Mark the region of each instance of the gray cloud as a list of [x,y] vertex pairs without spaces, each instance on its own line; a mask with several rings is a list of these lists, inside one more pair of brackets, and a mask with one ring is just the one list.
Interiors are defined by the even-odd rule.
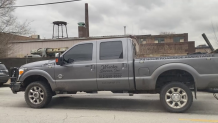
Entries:
[[120,0],[121,3],[124,4],[130,8],[135,8],[133,9],[137,8],[141,8],[139,7],[146,9],[151,9],[156,6],[163,6],[161,5],[166,4],[161,0]]
[[[204,1],[206,0],[103,0],[82,0],[82,1],[63,4],[52,5],[48,6],[34,7],[20,8],[16,9],[15,14],[21,21],[28,20],[33,21],[31,25],[32,29],[38,34],[42,37],[50,38],[52,33],[52,22],[58,20],[63,20],[69,22],[68,28],[70,37],[78,36],[77,29],[77,23],[84,20],[84,12],[85,2],[89,3],[89,9],[90,31],[91,36],[100,35],[118,35],[123,34],[123,26],[127,26],[127,34],[158,34],[163,31],[166,31],[178,33],[189,33],[189,40],[196,41],[196,45],[205,43],[201,35],[203,32],[207,34],[212,43],[216,45],[213,32],[211,25],[211,21],[216,24],[218,21],[217,11],[218,1],[216,0]],[[33,4],[37,3],[54,2],[54,0],[17,0],[16,5]]]

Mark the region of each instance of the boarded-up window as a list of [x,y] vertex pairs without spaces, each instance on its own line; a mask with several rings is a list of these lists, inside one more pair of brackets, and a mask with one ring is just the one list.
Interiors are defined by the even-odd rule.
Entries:
[[174,37],[173,40],[173,42],[184,42],[184,38],[182,37]]
[[164,43],[165,41],[165,39],[163,38],[155,38],[155,43]]

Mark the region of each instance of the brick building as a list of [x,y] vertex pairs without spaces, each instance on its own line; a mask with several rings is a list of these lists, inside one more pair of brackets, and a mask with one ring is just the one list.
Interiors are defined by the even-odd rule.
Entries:
[[204,44],[205,45],[199,45],[196,47],[195,48],[195,52],[206,53],[210,53],[211,51],[212,50],[208,47],[210,46],[208,46]]
[[185,55],[189,53],[194,53],[195,51],[195,42],[193,41],[188,41],[188,33],[185,33],[181,34],[173,34],[155,35],[136,35],[137,41],[139,45],[140,49],[140,51],[138,54],[139,57],[143,57],[168,56]]
[[156,35],[138,35],[134,36],[136,37],[139,44],[155,43],[171,43],[175,42],[173,43],[182,42],[188,42],[188,33],[185,33],[181,34],[172,34]]
[[31,40],[35,38],[30,37],[22,36],[9,33],[0,32],[0,41],[3,40],[13,41],[17,41],[22,40],[22,41],[27,40]]
[[94,40],[103,39],[122,38],[127,37],[133,38],[136,43],[137,43],[139,52],[137,54],[138,57],[146,57],[165,56],[186,55],[186,54],[195,52],[195,43],[192,41],[188,41],[188,35],[189,34],[185,33],[184,34],[180,34],[162,35],[136,35],[132,36],[128,35],[105,36],[84,37],[80,38],[78,37],[62,39],[53,39],[35,40],[17,41],[13,42],[15,48],[13,49],[17,50],[9,57],[23,57],[28,54],[30,54],[30,51],[34,49],[45,48],[54,48],[67,47],[69,48],[78,43],[82,41]]

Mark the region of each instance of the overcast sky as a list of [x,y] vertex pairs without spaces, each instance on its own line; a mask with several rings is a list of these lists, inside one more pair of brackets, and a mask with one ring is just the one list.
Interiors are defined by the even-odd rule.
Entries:
[[[60,4],[44,6],[17,8],[14,13],[21,22],[26,20],[31,21],[31,29],[42,38],[52,38],[52,21],[64,21],[68,22],[68,35],[71,37],[78,37],[78,30],[77,23],[82,21],[83,23],[85,20],[85,3],[89,3],[89,14],[90,36],[117,35],[124,35],[123,26],[127,26],[127,34],[138,34],[142,35],[149,34],[156,35],[162,32],[189,33],[189,41],[195,41],[195,45],[206,44],[201,35],[202,33],[206,33],[206,34],[213,45],[218,46],[213,32],[212,23],[218,28],[218,0],[82,0],[82,1]],[[16,5],[36,4],[49,2],[64,1],[62,0],[17,0]],[[218,29],[216,32],[218,37]]]

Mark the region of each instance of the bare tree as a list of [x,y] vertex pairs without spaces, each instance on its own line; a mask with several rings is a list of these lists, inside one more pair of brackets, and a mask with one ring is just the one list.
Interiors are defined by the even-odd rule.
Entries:
[[175,32],[160,32],[160,35],[170,35],[175,34]]
[[26,21],[22,23],[18,22],[16,17],[13,15],[13,11],[16,9],[12,7],[15,3],[16,0],[0,0],[0,58],[5,57],[7,57],[7,55],[13,52],[13,46],[11,42],[12,41],[16,39],[16,36],[21,35],[26,35],[26,34],[30,33],[29,22]]

